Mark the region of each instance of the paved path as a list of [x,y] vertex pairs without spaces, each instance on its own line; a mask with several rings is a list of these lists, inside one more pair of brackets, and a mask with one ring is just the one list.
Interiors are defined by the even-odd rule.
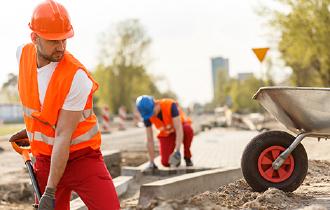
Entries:
[[[237,130],[220,128],[216,128],[205,132],[202,132],[194,137],[191,149],[193,155],[192,159],[196,168],[227,168],[240,167],[240,159],[244,149],[246,145],[258,132],[252,131],[241,131]],[[156,160],[156,164],[160,166],[160,159],[159,156]],[[181,168],[184,168],[184,160],[181,164]],[[159,167],[162,169],[164,167]]]
[[194,142],[192,146],[193,160],[196,167],[219,168],[236,167],[240,167],[240,162],[241,156],[246,145],[252,138],[258,134],[257,132],[253,131],[242,131],[223,129],[214,129],[207,132],[204,132],[199,135],[195,137]]

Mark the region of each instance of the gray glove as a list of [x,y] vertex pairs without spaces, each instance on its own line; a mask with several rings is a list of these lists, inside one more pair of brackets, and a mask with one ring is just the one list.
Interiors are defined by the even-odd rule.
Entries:
[[180,165],[181,161],[181,155],[179,151],[175,151],[177,152],[173,152],[170,156],[169,161],[171,167],[178,167]]
[[47,187],[46,187],[45,191],[41,198],[39,202],[39,205],[38,210],[54,210],[55,208],[55,189]]
[[158,169],[157,165],[152,161],[150,161],[146,169],[152,169],[150,170]]

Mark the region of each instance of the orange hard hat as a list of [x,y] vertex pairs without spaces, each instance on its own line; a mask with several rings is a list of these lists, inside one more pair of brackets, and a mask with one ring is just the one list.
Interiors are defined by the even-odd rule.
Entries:
[[71,24],[70,18],[68,13],[64,6],[59,3],[52,0],[47,0],[35,7],[29,26],[32,31],[36,33],[41,37],[48,40],[61,40],[73,37],[74,33],[73,28]]

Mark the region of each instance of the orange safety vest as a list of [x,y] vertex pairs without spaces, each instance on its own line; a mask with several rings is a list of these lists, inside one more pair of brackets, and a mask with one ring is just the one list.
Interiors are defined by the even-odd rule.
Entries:
[[89,96],[80,121],[71,138],[70,153],[88,147],[95,149],[100,148],[101,140],[101,135],[98,128],[97,118],[93,112],[92,95],[97,89],[98,85],[80,62],[73,57],[69,52],[65,52],[63,59],[58,64],[50,80],[42,108],[39,99],[38,85],[37,78],[37,55],[35,45],[31,43],[24,46],[21,55],[19,67],[19,79],[18,84],[19,94],[23,108],[23,114],[27,132],[31,147],[32,154],[36,156],[40,154],[50,156],[52,152],[52,148],[55,140],[55,131],[59,113],[69,92],[75,74],[78,69],[84,70],[93,83],[93,87]]
[[[150,122],[154,124],[155,126],[159,131],[158,137],[166,137],[168,136],[175,131],[173,124],[173,122],[171,112],[171,107],[173,103],[179,104],[174,100],[172,99],[160,99],[162,100],[157,100],[154,102],[160,104],[163,120],[160,120],[157,116],[153,116],[150,118]],[[191,121],[189,117],[186,117],[184,113],[178,105],[178,107],[180,118],[182,123],[187,123],[191,124]]]

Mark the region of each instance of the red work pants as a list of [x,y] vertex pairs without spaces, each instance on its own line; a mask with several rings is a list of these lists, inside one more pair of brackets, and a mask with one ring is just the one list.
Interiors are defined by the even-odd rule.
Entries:
[[[120,209],[119,201],[110,175],[104,163],[100,150],[94,150],[90,148],[87,148],[71,153],[64,173],[57,187],[55,198],[55,210],[70,210],[70,204],[71,192],[74,191],[78,194],[89,210],[116,210]],[[39,186],[42,194],[44,192],[48,178],[50,166],[50,156],[36,156],[36,160],[34,167]]]
[[[173,152],[175,148],[175,144],[176,136],[175,132],[166,137],[158,137],[159,141],[161,161],[162,165],[168,167],[169,165],[169,157]],[[186,123],[182,124],[184,136],[183,142],[184,148],[184,157],[187,158],[191,158],[191,153],[190,149],[193,137],[193,130],[190,124]]]

